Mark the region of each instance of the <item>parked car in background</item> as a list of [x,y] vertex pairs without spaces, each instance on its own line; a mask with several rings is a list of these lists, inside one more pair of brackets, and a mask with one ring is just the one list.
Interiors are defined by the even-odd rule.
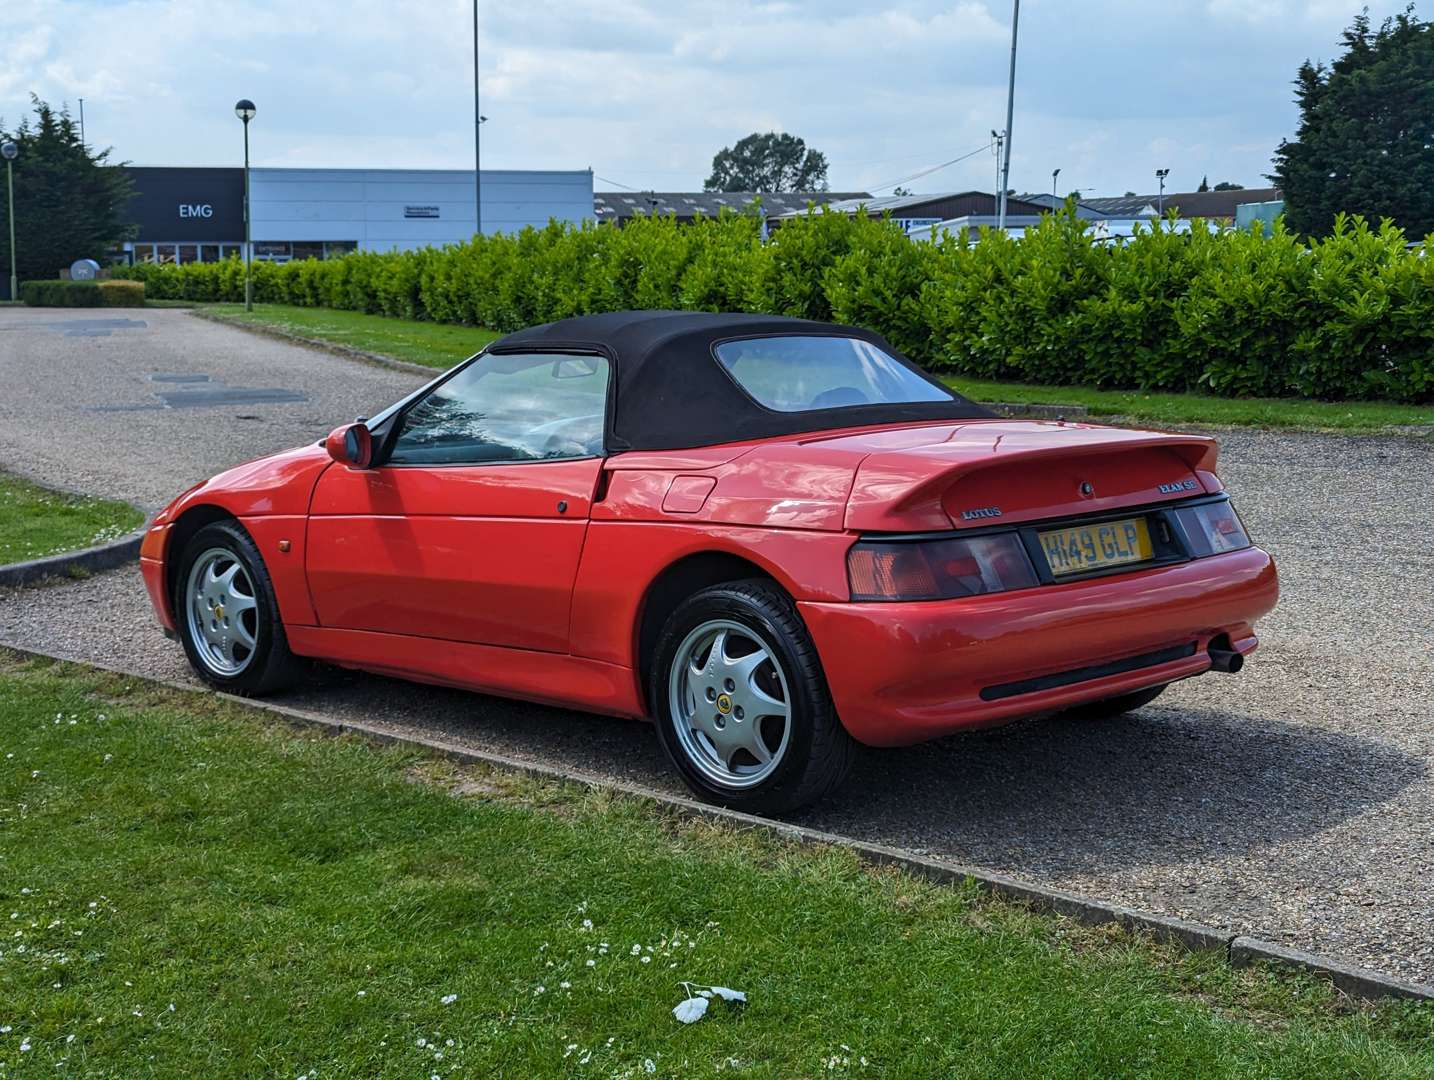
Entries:
[[182,494],[152,523],[140,566],[158,617],[210,685],[247,693],[273,692],[302,674],[299,658],[626,717],[650,717],[677,772],[704,799],[751,810],[786,811],[828,794],[843,780],[858,745],[897,746],[1052,711],[1108,716],[1146,704],[1172,682],[1214,670],[1235,672],[1256,644],[1254,625],[1277,601],[1275,565],[1248,537],[1216,474],[1212,439],[1069,423],[1000,419],[930,378],[867,330],[778,317],[641,311],[575,318],[511,334],[368,421],[340,426],[326,440],[236,467]]

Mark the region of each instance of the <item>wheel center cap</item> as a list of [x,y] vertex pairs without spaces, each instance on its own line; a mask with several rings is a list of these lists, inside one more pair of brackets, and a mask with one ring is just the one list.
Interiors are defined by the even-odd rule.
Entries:
[[723,693],[718,696],[716,700],[716,705],[719,712],[725,715],[732,711],[732,700],[728,694]]

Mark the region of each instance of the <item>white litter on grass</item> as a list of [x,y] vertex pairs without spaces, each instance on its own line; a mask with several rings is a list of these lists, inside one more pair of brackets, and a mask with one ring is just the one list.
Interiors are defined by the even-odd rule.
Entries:
[[678,1021],[684,1024],[692,1024],[701,1019],[706,1013],[709,1006],[709,1000],[702,997],[689,997],[673,1008],[673,1014]]
[[458,998],[458,994],[449,994],[442,997],[440,1000],[443,1005],[449,1005],[455,1002]]
[[656,1066],[652,1059],[649,1058],[644,1060],[643,1065],[644,1072],[651,1074],[656,1072]]
[[747,999],[745,992],[734,990],[726,987],[714,986],[710,988],[712,993],[723,998],[723,1000],[731,1002],[733,1001],[745,1003]]

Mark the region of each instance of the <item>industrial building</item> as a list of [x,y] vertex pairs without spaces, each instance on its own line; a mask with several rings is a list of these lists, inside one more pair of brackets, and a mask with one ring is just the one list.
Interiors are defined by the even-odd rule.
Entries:
[[[967,191],[966,192],[873,197],[859,196],[827,204],[827,210],[854,216],[861,212],[872,218],[889,214],[892,221],[909,233],[913,230],[936,225],[956,219],[989,216],[994,224],[997,212],[997,198],[989,192]],[[1027,216],[1035,220],[1049,209],[1045,206],[1011,197],[1007,199],[1007,216]],[[769,218],[769,225],[776,226],[807,211],[802,208]]]
[[725,211],[745,212],[759,202],[761,215],[768,218],[806,211],[809,207],[856,200],[871,200],[872,196],[864,192],[824,192],[812,191],[771,193],[749,192],[662,192],[629,190],[613,192],[595,192],[593,196],[594,212],[597,220],[621,224],[635,216],[646,215],[662,217],[673,216],[681,224],[690,224],[699,216],[715,218]]
[[[473,170],[254,168],[250,170],[253,258],[275,261],[337,255],[353,251],[393,251],[448,244],[470,239],[475,234],[476,214]],[[244,176],[240,168],[126,167],[137,192],[126,212],[138,235],[123,245],[124,262],[207,262],[242,253],[244,238]],[[591,171],[482,170],[482,213],[484,234],[513,232],[529,225],[542,228],[552,219],[571,223],[594,219]]]

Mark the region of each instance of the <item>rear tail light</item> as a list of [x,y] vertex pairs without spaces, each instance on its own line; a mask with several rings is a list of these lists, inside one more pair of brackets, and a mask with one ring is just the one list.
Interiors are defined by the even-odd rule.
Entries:
[[1211,555],[1243,549],[1252,545],[1231,503],[1226,500],[1177,509],[1176,513],[1190,541],[1195,556]]
[[853,601],[927,600],[963,597],[1035,586],[1039,581],[1019,537],[1012,533],[914,542],[858,542],[848,552],[848,572]]

